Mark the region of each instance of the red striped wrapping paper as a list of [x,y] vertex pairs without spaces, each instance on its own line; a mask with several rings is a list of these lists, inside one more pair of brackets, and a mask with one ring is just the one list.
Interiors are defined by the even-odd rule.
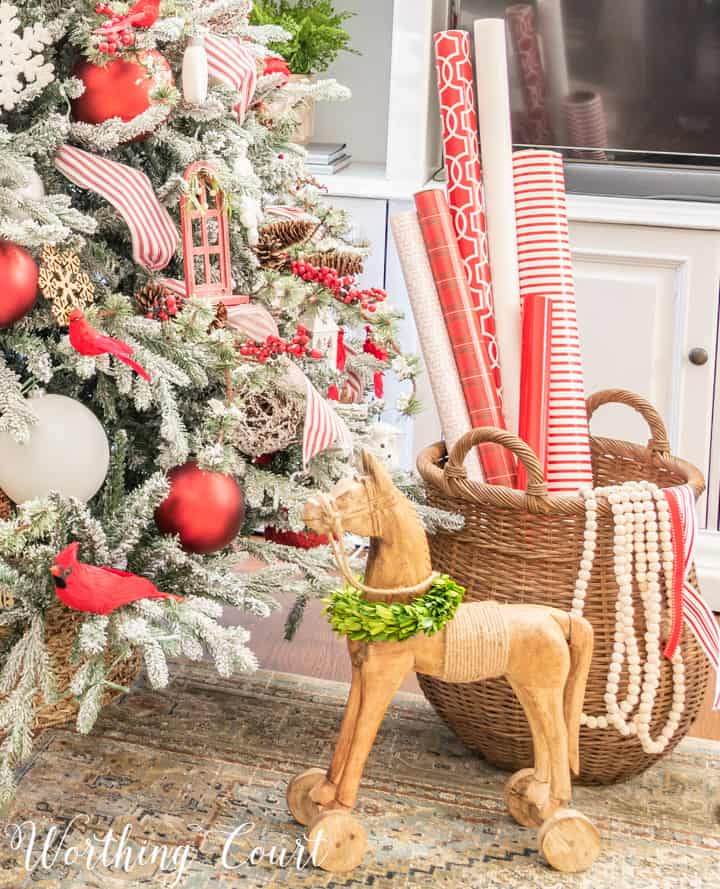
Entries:
[[533,144],[544,145],[555,144],[547,103],[547,93],[543,65],[536,26],[534,8],[528,4],[516,4],[505,10],[514,49],[518,62],[527,114],[526,133],[527,140]]
[[473,302],[477,310],[482,335],[486,342],[486,349],[500,389],[500,370],[493,309],[492,285],[479,149],[478,126],[470,49],[470,36],[467,31],[442,31],[435,35],[436,64],[447,182],[448,201],[459,251]]
[[[519,429],[519,435],[534,451],[545,474],[547,474],[547,444],[552,326],[552,302],[548,297],[538,294],[528,294],[523,301]],[[519,462],[517,487],[524,490],[527,484],[527,476],[524,466]]]
[[[417,212],[465,399],[472,427],[492,426],[506,428],[492,363],[464,271],[455,236],[450,210],[444,192],[437,188],[415,194]],[[510,452],[494,444],[482,444],[479,449],[485,478],[488,483],[514,487],[516,479],[515,460]]]
[[581,487],[591,485],[593,481],[582,363],[576,313],[574,281],[570,248],[562,156],[558,152],[529,150],[516,153],[513,157],[513,167],[521,300],[532,294],[544,295],[552,299],[552,325],[547,460],[548,491],[555,494],[574,493]]

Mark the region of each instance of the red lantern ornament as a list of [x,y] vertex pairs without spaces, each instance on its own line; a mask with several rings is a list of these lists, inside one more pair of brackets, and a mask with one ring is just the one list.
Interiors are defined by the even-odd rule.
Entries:
[[8,328],[27,314],[33,308],[38,296],[38,287],[39,269],[32,255],[24,248],[10,241],[0,240],[0,329]]
[[161,86],[173,85],[172,72],[166,59],[156,50],[145,50],[130,58],[117,58],[102,66],[85,61],[79,63],[72,73],[85,84],[85,92],[71,103],[74,120],[92,124],[100,124],[114,117],[118,117],[124,122],[128,122],[151,107],[153,101],[150,94]]
[[210,554],[223,549],[236,537],[242,526],[245,515],[245,504],[242,490],[234,478],[223,473],[201,470],[193,460],[170,471],[168,475],[171,486],[169,495],[156,510],[155,519],[157,526],[162,533],[179,535],[183,550],[199,554]]

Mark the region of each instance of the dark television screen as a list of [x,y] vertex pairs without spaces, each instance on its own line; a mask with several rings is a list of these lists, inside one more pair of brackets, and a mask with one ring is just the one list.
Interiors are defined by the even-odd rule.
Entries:
[[561,148],[568,157],[591,161],[642,161],[647,163],[720,164],[720,0],[537,0],[523,5],[496,0],[455,0],[456,25],[471,30],[474,18],[506,18],[514,141],[519,145],[553,145]]

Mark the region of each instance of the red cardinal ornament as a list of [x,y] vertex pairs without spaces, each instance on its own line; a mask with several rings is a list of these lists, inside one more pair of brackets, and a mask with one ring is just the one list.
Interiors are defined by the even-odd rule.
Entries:
[[134,370],[147,381],[151,379],[146,370],[130,357],[133,353],[132,347],[122,341],[100,333],[88,323],[80,309],[74,308],[70,314],[69,319],[69,337],[71,345],[80,354],[87,356],[97,356],[105,354],[111,354]]
[[84,612],[105,615],[123,606],[142,599],[171,599],[182,601],[180,597],[160,592],[149,579],[127,572],[107,567],[96,567],[78,561],[79,542],[73,542],[56,557],[50,571],[54,581],[57,597],[69,608]]

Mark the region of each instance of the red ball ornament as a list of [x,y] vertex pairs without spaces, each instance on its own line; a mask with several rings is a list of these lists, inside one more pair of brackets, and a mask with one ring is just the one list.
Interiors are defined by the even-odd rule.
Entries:
[[237,536],[245,518],[245,505],[242,490],[234,478],[223,473],[201,470],[193,460],[170,471],[168,475],[171,485],[170,493],[154,513],[157,526],[162,533],[179,535],[182,548],[189,552],[201,554],[210,554],[223,549]]
[[[86,61],[79,63],[72,72],[85,84],[85,92],[71,103],[74,120],[97,125],[117,116],[127,123],[153,105],[150,93],[159,87],[173,84],[171,68],[165,58],[155,50],[147,50],[138,53],[131,59],[120,58],[111,60],[107,65],[102,66]],[[110,53],[110,41],[106,49]]]
[[32,255],[24,248],[10,241],[0,240],[0,329],[9,327],[19,320],[31,310],[38,297],[38,267]]

